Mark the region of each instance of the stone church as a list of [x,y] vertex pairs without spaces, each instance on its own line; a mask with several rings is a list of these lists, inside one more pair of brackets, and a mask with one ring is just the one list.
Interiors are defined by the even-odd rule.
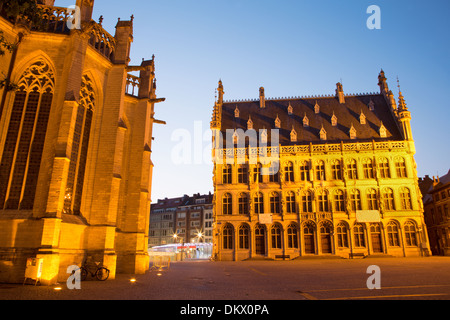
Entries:
[[54,6],[54,1],[46,0],[39,3],[43,13],[40,23],[34,24],[20,17],[7,16],[0,6],[0,28],[6,41],[18,44],[13,50],[0,57],[0,74],[7,76],[15,86],[15,90],[0,88],[0,282],[23,282],[27,259],[34,258],[43,259],[42,284],[51,284],[68,278],[67,268],[72,265],[81,265],[87,257],[111,269],[110,280],[118,273],[143,274],[148,268],[148,235],[152,173],[153,165],[151,159],[153,123],[164,123],[155,119],[155,105],[165,100],[156,98],[155,59],[147,60],[136,66],[130,65],[130,51],[133,40],[133,17],[126,21],[118,19],[114,37],[102,27],[102,16],[98,23],[92,19],[94,0],[77,0],[78,13]]
[[264,88],[260,88],[259,99],[224,101],[224,86],[220,80],[211,123],[213,135],[214,180],[215,258],[219,260],[274,259],[286,260],[314,256],[332,256],[350,258],[378,255],[403,257],[428,255],[430,253],[414,156],[416,151],[410,123],[411,113],[400,90],[398,104],[388,85],[385,74],[382,70],[378,77],[379,93],[346,94],[341,83],[337,84],[335,94],[303,97],[266,98]]

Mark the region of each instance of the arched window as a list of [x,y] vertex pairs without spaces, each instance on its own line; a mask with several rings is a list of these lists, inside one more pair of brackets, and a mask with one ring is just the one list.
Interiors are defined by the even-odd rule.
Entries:
[[329,211],[328,200],[328,195],[327,191],[323,190],[319,190],[317,193],[318,209],[319,212],[327,212]]
[[248,215],[249,213],[249,204],[248,195],[245,193],[241,193],[239,196],[238,202],[239,208],[239,214],[242,215]]
[[225,215],[232,215],[232,198],[231,194],[227,193],[223,196],[223,200],[222,205],[223,203],[222,209],[223,207],[222,214]]
[[239,249],[249,249],[250,245],[250,227],[246,224],[244,224],[240,226],[239,231]]
[[344,191],[342,190],[336,190],[334,194],[334,208],[336,212],[345,212],[345,206]]
[[367,192],[368,209],[371,210],[378,210],[378,206],[377,191],[374,189],[369,189]]
[[260,192],[259,192],[255,194],[254,201],[254,210],[255,214],[263,214],[264,212],[264,198],[262,193]]
[[361,195],[360,191],[356,189],[352,189],[350,192],[350,200],[352,211],[355,211],[362,210],[361,199]]
[[362,224],[358,223],[354,225],[353,229],[355,246],[357,248],[366,247],[365,240],[364,225]]
[[278,192],[272,192],[270,196],[270,212],[275,214],[279,214],[281,213],[280,206],[280,197]]
[[405,223],[405,228],[404,226],[405,231],[405,235],[406,245],[410,247],[418,247],[417,234],[416,224],[410,221],[409,221]]
[[290,224],[288,227],[287,231],[288,239],[288,248],[293,249],[298,249],[299,247],[299,236],[298,238],[299,231],[298,226],[295,224]]
[[302,212],[306,213],[310,213],[313,211],[312,204],[312,195],[311,191],[307,191],[302,194]]
[[399,178],[405,178],[407,177],[406,164],[405,159],[402,157],[396,157],[395,162],[396,170],[398,179]]
[[296,200],[295,193],[291,191],[287,193],[286,198],[286,212],[289,213],[295,213],[296,211],[296,206],[295,202]]
[[258,164],[254,166],[253,171],[253,182],[257,183],[261,183],[263,182],[262,169],[261,170],[262,166],[259,162]]
[[367,158],[363,160],[363,166],[364,178],[367,179],[372,179],[374,178],[373,163],[371,159]]
[[379,171],[380,175],[380,178],[389,178],[391,177],[390,172],[389,162],[387,158],[380,158],[378,162]]
[[383,202],[385,210],[395,210],[394,193],[392,189],[390,188],[385,188],[383,191]]
[[389,246],[394,247],[398,247],[400,246],[399,229],[398,225],[396,222],[390,221],[387,226],[387,230]]
[[324,161],[318,161],[316,167],[316,180],[323,181],[327,180],[326,179],[325,170],[325,165]]
[[411,192],[410,191],[408,188],[404,187],[400,189],[400,196],[401,206],[402,210],[412,210]]
[[280,225],[278,224],[274,224],[271,229],[272,248],[275,249],[281,249],[282,247],[282,230]]
[[232,182],[232,166],[230,165],[224,165],[223,168],[223,184],[231,184]]
[[83,76],[81,87],[80,102],[77,111],[71,154],[71,160],[69,165],[69,169],[64,206],[64,212],[67,213],[80,214],[82,194],[87,156],[89,144],[91,128],[95,103],[95,95],[91,79],[87,76]]
[[349,247],[348,234],[348,228],[346,223],[342,222],[341,222],[337,225],[336,230],[338,241],[338,247],[343,248],[347,248]]
[[234,233],[234,229],[232,225],[228,224],[223,228],[223,235],[222,233],[223,239],[223,249],[227,250],[231,250],[234,248],[233,243]]
[[309,164],[307,161],[303,161],[300,165],[300,180],[303,181],[308,181],[310,180],[309,175],[309,173],[310,169]]
[[29,210],[33,209],[38,178],[47,130],[51,106],[53,99],[55,84],[54,71],[44,59],[38,59],[25,70],[18,82],[18,86],[12,107],[0,166],[0,209],[18,210]]
[[347,164],[347,175],[348,179],[358,179],[357,164],[357,163],[355,159],[351,159]]
[[285,173],[285,182],[294,182],[294,167],[292,162],[287,162],[284,169]]
[[341,161],[336,159],[332,161],[331,165],[332,179],[335,180],[341,180],[342,178]]

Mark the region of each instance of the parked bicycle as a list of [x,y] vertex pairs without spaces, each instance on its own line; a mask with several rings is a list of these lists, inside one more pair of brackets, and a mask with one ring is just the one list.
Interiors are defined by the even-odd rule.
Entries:
[[96,277],[95,278],[100,281],[105,281],[109,278],[110,270],[105,267],[100,266],[100,265],[101,264],[96,262],[95,265],[86,265],[88,264],[83,265],[80,269],[81,280],[84,281],[87,279],[88,275],[91,275],[92,278]]

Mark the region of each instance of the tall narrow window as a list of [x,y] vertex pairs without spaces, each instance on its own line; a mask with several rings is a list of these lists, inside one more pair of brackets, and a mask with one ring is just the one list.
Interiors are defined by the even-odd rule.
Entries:
[[409,221],[405,223],[405,235],[406,245],[409,246],[417,247],[418,243],[417,238],[417,231],[416,226],[413,222]]
[[412,210],[412,204],[411,197],[411,193],[409,189],[405,187],[404,187],[400,189],[400,198],[402,209],[403,210]]
[[278,224],[274,224],[272,227],[271,231],[272,243],[272,248],[275,249],[281,249],[282,247],[282,233],[281,226]]
[[400,157],[397,157],[395,160],[396,170],[398,179],[399,178],[405,178],[407,177],[406,164],[404,158]]
[[264,202],[263,194],[259,192],[260,193],[255,194],[254,201],[254,210],[255,214],[263,214],[264,212]]
[[337,190],[336,192],[335,190],[334,197],[335,211],[338,212],[345,212],[345,205],[344,192],[341,190]]
[[316,180],[322,181],[326,180],[325,173],[325,165],[324,161],[318,161],[316,167]]
[[302,196],[302,211],[305,213],[310,213],[313,211],[312,206],[312,194],[310,191],[306,191]]
[[273,182],[278,183],[279,181],[279,168],[276,166],[271,165],[268,169],[269,169],[269,182]]
[[333,160],[331,164],[332,178],[334,180],[340,180],[342,179],[341,168],[341,164],[340,160]]
[[233,226],[229,224],[228,224],[224,227],[223,232],[223,249],[227,250],[231,250],[234,248],[233,245],[233,232],[234,234]]
[[394,247],[398,247],[400,246],[399,233],[399,229],[397,223],[391,221],[391,222],[388,223],[387,228],[387,232],[388,236],[389,246]]
[[286,198],[286,212],[289,213],[294,213],[296,212],[295,197],[295,193],[291,191],[287,193]]
[[348,179],[358,179],[357,168],[357,164],[356,160],[352,159],[347,164],[347,169]]
[[321,189],[318,193],[317,199],[318,201],[318,206],[319,212],[327,212],[329,211],[328,200],[328,195],[326,191],[322,190]]
[[305,161],[300,164],[300,180],[303,181],[308,181],[310,180],[309,175],[309,169],[310,171],[309,163],[306,161]]
[[280,214],[281,213],[280,208],[280,197],[278,192],[272,192],[270,196],[270,205],[271,213],[278,214]]
[[285,167],[285,182],[294,182],[294,167],[292,162],[288,162]]
[[222,214],[225,215],[232,215],[232,198],[231,194],[228,193],[223,196],[222,209]]
[[299,229],[297,225],[295,224],[290,224],[288,227],[287,231],[288,239],[288,248],[293,249],[298,249],[299,247],[299,239],[298,235],[299,233]]
[[369,189],[367,192],[368,209],[371,210],[378,210],[378,206],[377,191],[374,189]]
[[358,223],[356,224],[355,224],[353,229],[354,233],[354,235],[355,247],[360,248],[362,247],[366,247],[365,243],[365,239],[364,226],[363,224]]
[[384,158],[381,158],[379,161],[378,166],[379,168],[380,178],[390,178],[390,170],[389,163],[388,159]]
[[232,182],[232,169],[231,165],[224,165],[223,170],[223,184],[231,184]]
[[41,161],[55,85],[54,72],[50,66],[43,59],[39,59],[26,70],[18,82],[18,90],[15,95],[10,118],[0,165],[0,209],[18,210],[17,209],[29,210],[33,208]]
[[361,201],[361,195],[359,190],[355,189],[352,189],[350,193],[350,200],[352,211],[356,212],[354,211],[362,210]]
[[95,103],[95,96],[92,83],[88,76],[83,76],[82,80],[80,96],[80,102],[77,111],[72,147],[66,191],[64,206],[64,213],[73,214],[80,214],[82,196],[87,156],[89,144],[91,128]]
[[364,159],[363,162],[363,166],[364,178],[367,179],[373,179],[374,177],[372,160],[370,159]]
[[249,249],[250,239],[250,227],[246,224],[244,224],[240,226],[239,231],[239,248],[242,249]]
[[392,189],[390,188],[385,188],[383,192],[383,199],[384,209],[387,210],[395,210],[394,195],[394,193]]
[[261,170],[263,170],[260,168],[262,168],[261,164],[258,163],[253,169],[253,182],[257,183],[261,183],[263,182],[263,178]]
[[247,184],[248,182],[248,168],[246,165],[242,165],[238,167],[238,183],[243,184]]
[[241,193],[239,196],[238,202],[239,208],[239,214],[242,215],[247,215],[249,212],[249,204],[248,197],[246,193]]
[[348,230],[347,225],[343,222],[342,222],[337,225],[336,230],[338,241],[338,247],[341,248],[347,248],[349,247],[348,234]]

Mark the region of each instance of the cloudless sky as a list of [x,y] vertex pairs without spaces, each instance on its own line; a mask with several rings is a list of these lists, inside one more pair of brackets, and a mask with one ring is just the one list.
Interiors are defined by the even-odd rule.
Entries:
[[[152,161],[155,165],[153,179],[152,200],[189,194],[213,192],[212,177],[212,164],[206,161],[199,164],[194,162],[194,136],[199,136],[194,129],[195,123],[207,137],[200,147],[210,155],[209,127],[218,80],[222,79],[225,90],[225,99],[251,99],[259,97],[259,87],[264,85],[267,97],[277,97],[334,94],[336,83],[342,79],[345,93],[379,92],[378,76],[382,67],[386,74],[390,88],[398,98],[397,75],[400,80],[401,88],[413,117],[412,125],[417,151],[418,176],[446,174],[450,168],[449,128],[450,112],[450,0],[418,0],[347,0],[343,1],[323,0],[258,0],[145,0],[95,0],[94,20],[104,16],[103,27],[114,36],[117,19],[127,20],[134,14],[134,40],[131,53],[131,64],[138,65],[143,60],[156,56],[157,95],[166,98],[166,102],[156,105],[156,118],[167,121],[167,126],[155,125]],[[176,165],[172,159],[172,152],[181,141],[172,139],[173,133],[181,129],[187,130],[192,136],[192,164]],[[370,15],[366,11],[371,4],[381,7],[381,30],[369,30],[365,24]],[[66,6],[74,4],[75,0],[57,0],[55,5]]]

